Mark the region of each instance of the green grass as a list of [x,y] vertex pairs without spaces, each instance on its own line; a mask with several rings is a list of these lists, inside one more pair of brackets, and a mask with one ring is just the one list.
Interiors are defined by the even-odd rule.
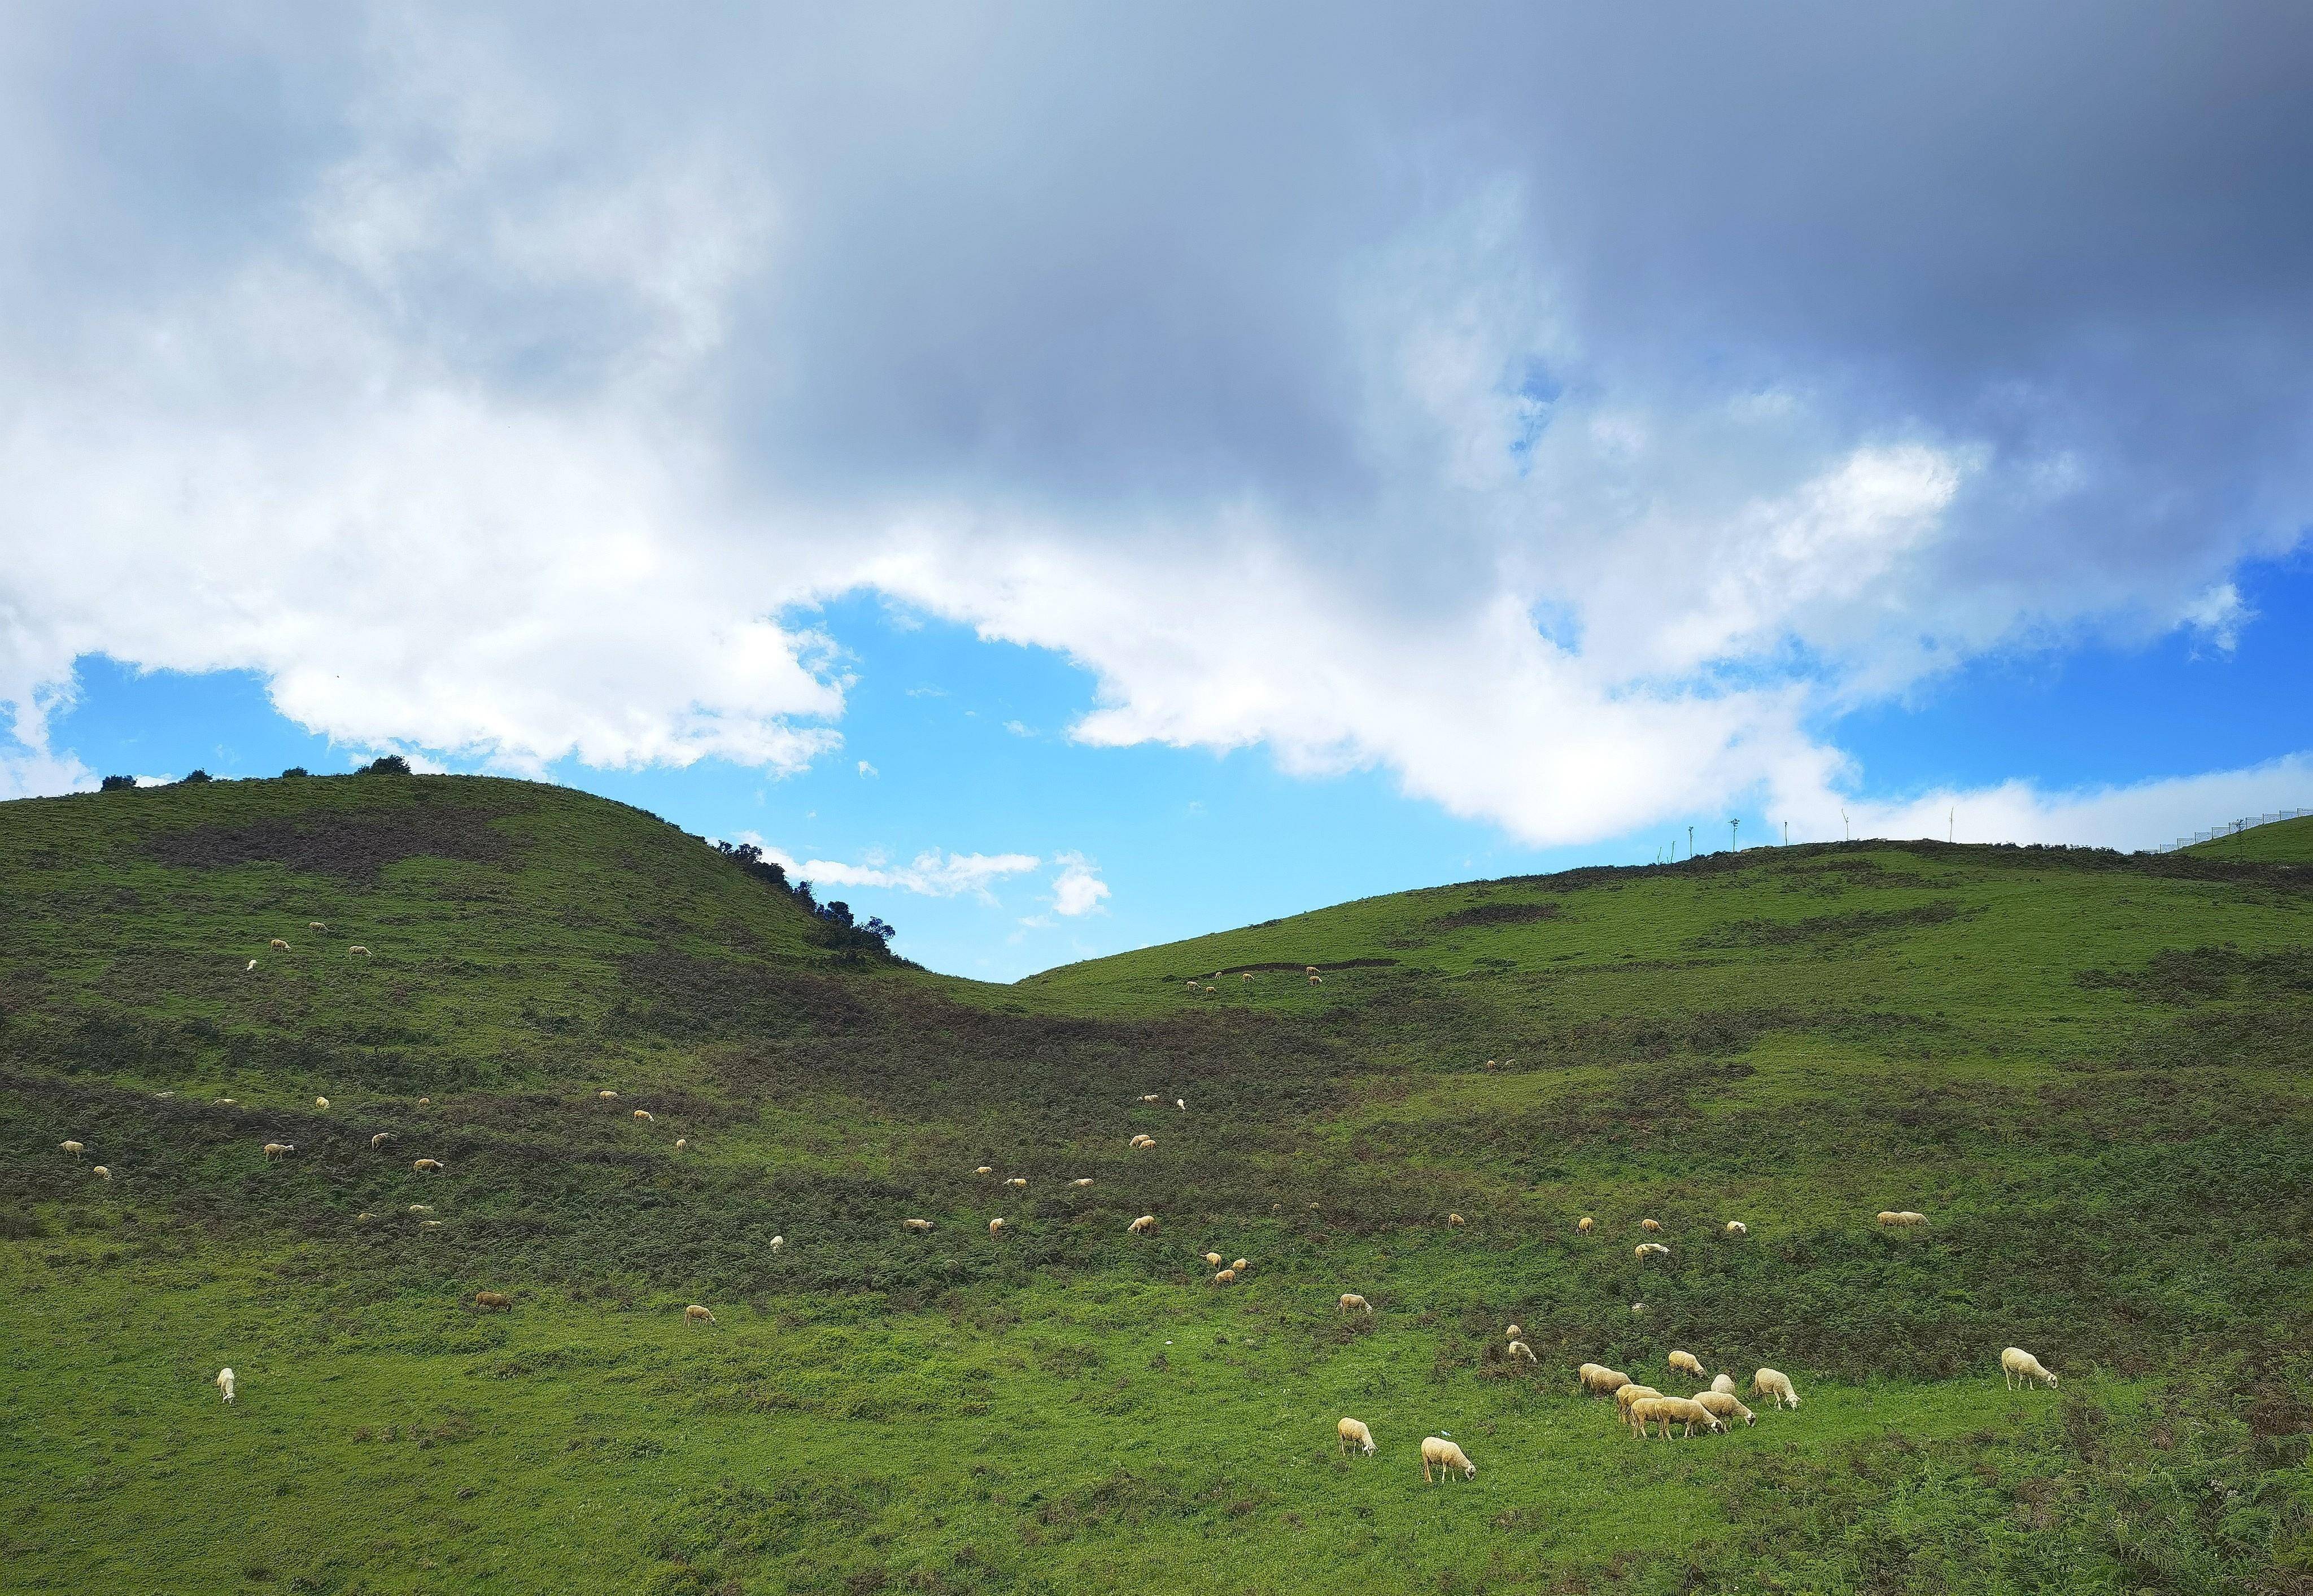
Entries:
[[[2313,1370],[2301,1349],[2313,1292],[2313,830],[2266,826],[2258,857],[1854,843],[1458,886],[1370,900],[989,987],[839,954],[791,901],[651,816],[559,789],[474,779],[370,777],[220,784],[0,805],[0,1559],[6,1589],[158,1591],[1289,1591],[2301,1592],[2313,1581]],[[1674,1345],[1732,1371],[1783,1368],[1807,1401],[1727,1438],[1640,1445],[1573,1390],[1572,1365],[1598,1358],[1659,1384]],[[1424,1489],[1414,1442],[1439,1428],[1464,1442],[1480,1477]],[[1995,1358],[2018,1342],[2062,1371],[2061,1391],[2003,1391]],[[1347,1412],[1375,1425],[1378,1459],[1338,1459],[1331,1428]],[[1641,1216],[1663,1221],[1673,1258],[1643,1267],[1631,1252]],[[1207,1249],[1254,1261],[1237,1287],[1208,1284]],[[1929,1212],[1925,1234],[1878,1234],[1880,1207]],[[1500,1355],[1513,1318],[1543,1360],[1526,1371]],[[242,1379],[230,1410],[205,1382],[225,1362]],[[514,1312],[476,1317],[480,1288],[513,1292]],[[1372,1321],[1332,1311],[1344,1289],[1375,1301]]]

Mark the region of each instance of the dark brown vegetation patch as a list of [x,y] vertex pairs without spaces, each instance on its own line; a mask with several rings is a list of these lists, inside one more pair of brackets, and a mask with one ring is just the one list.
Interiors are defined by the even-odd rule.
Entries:
[[226,869],[254,864],[278,864],[294,870],[374,884],[386,867],[413,858],[430,857],[477,863],[497,863],[510,856],[515,844],[491,824],[507,811],[502,807],[468,804],[427,804],[397,810],[341,815],[312,815],[297,819],[272,818],[230,824],[203,825],[158,834],[146,844],[146,851],[161,863],[181,869]]
[[1728,948],[1797,945],[1845,940],[1860,936],[1949,921],[1964,913],[1960,906],[1949,902],[1936,902],[1893,910],[1860,910],[1843,914],[1810,917],[1790,921],[1755,918],[1732,921],[1693,940],[1690,947]]
[[1429,920],[1427,928],[1438,933],[1461,929],[1526,923],[1558,919],[1562,906],[1554,901],[1498,901],[1482,903]]

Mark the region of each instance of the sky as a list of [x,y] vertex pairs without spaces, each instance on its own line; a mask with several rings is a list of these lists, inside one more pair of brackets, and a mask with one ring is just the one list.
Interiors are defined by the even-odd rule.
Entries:
[[992,979],[1379,892],[1466,878],[1852,833],[2142,847],[2313,798],[2313,13],[2293,4],[2021,4],[1990,13],[1837,4],[716,7],[27,4],[0,13],[0,799],[141,778],[346,770],[375,755],[581,786],[785,859],[934,968]]

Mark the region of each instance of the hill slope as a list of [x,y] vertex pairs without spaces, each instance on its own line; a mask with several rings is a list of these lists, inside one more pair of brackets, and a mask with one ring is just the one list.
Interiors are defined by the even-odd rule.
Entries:
[[[2307,1558],[2309,1374],[2299,1350],[2312,1271],[2313,869],[2219,857],[1855,843],[1401,894],[989,987],[838,953],[796,903],[651,816],[558,789],[471,779],[373,777],[224,784],[0,805],[0,1144],[10,1379],[0,1543],[14,1588],[455,1590],[1174,1590],[1218,1561],[1245,1589],[1489,1589],[2292,1590]],[[1732,1371],[1784,1368],[1807,1402],[1728,1438],[1640,1448],[1572,1392],[1571,1365],[1596,1357],[1666,1387],[1672,1346]],[[1475,1485],[1423,1496],[1411,1443],[1446,1427],[1482,1465]],[[2010,1342],[2060,1369],[2062,1392],[2008,1393],[1992,1380]],[[1329,1442],[1341,1412],[1373,1423],[1384,1456],[1343,1460]],[[1254,1260],[1238,1285],[1213,1288],[1204,1252]],[[1633,1257],[1641,1216],[1664,1224],[1668,1260]],[[1924,1211],[1925,1233],[1880,1234],[1872,1212]],[[231,1410],[201,1383],[229,1362],[244,1382]],[[469,1297],[510,1291],[514,1311],[478,1318]],[[1504,1358],[1512,1319],[1541,1362]]]

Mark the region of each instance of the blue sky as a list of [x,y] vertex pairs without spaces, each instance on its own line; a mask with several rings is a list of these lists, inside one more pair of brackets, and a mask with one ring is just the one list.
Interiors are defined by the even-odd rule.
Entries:
[[1324,31],[1256,7],[975,12],[930,4],[633,15],[588,4],[251,4],[13,8],[0,25],[0,800],[140,775],[339,768],[389,749],[442,768],[542,776],[635,801],[702,833],[761,838],[939,968],[994,977],[1377,891],[1593,860],[1647,860],[1671,839],[1879,833],[2146,846],[2242,814],[2313,804],[2313,374],[2312,13],[2300,8],[2021,5],[1981,14],[1818,4],[1337,6]]

